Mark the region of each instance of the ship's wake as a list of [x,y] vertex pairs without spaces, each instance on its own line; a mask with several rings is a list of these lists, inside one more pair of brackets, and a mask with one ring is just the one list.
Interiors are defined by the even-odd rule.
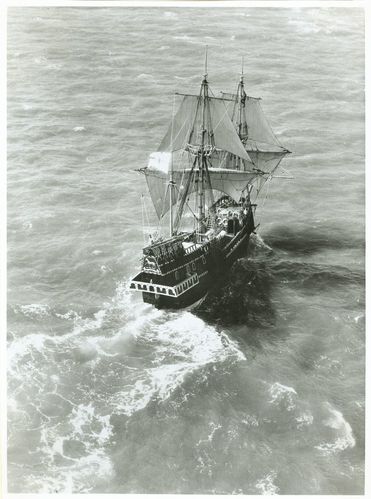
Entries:
[[[8,352],[9,412],[9,466],[12,466],[12,453],[22,458],[27,471],[27,483],[18,486],[31,492],[87,492],[97,490],[115,475],[115,464],[111,461],[118,425],[170,402],[177,405],[185,403],[183,387],[214,367],[221,372],[246,361],[243,337],[231,333],[228,326],[235,323],[251,327],[251,331],[268,329],[276,335],[277,291],[289,289],[302,293],[315,293],[317,289],[337,286],[347,288],[363,283],[363,273],[336,266],[290,260],[268,240],[268,244],[257,236],[252,239],[248,255],[234,264],[226,281],[218,283],[197,311],[160,311],[145,303],[128,291],[127,282],[120,282],[113,297],[98,310],[77,311],[45,304],[23,304],[10,307],[10,319],[17,318],[18,329],[10,331]],[[343,441],[335,441],[336,447],[352,444],[346,424],[342,422]],[[276,385],[270,396],[274,402],[283,397],[282,385]],[[296,393],[286,390],[284,400],[291,404]],[[30,443],[25,450],[21,435],[26,435]],[[321,443],[320,451],[327,451],[329,444]],[[17,484],[12,484],[12,490],[18,491]],[[23,323],[24,331],[18,325]]]
[[[24,455],[29,472],[23,488],[33,492],[88,492],[97,489],[114,476],[115,471],[111,457],[116,432],[111,418],[133,418],[138,413],[169,400],[189,376],[210,365],[233,364],[244,361],[245,357],[238,345],[223,332],[208,324],[188,311],[178,312],[159,311],[137,300],[127,289],[127,282],[120,282],[114,297],[99,310],[84,317],[81,313],[39,304],[13,306],[11,312],[21,319],[37,323],[41,329],[53,319],[65,325],[65,334],[56,334],[43,332],[22,335],[14,330],[9,336],[9,448]],[[22,443],[19,439],[20,430],[23,435],[32,435],[32,448],[22,451]],[[10,450],[10,467],[12,462]]]

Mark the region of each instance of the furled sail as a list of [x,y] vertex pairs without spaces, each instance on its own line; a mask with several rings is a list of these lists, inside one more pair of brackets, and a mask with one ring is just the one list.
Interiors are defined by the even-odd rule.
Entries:
[[[194,95],[185,95],[183,100],[158,149],[161,152],[172,152],[180,150],[188,150],[189,146],[198,148],[201,144],[202,114],[201,97]],[[208,106],[208,110],[205,122],[206,131],[204,145],[222,150],[227,151],[245,160],[250,161],[248,154],[243,146],[230,118],[223,99],[215,99],[207,96]]]

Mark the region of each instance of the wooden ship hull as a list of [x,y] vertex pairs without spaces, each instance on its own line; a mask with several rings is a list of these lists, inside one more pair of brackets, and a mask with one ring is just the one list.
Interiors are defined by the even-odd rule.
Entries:
[[[255,231],[254,214],[255,205],[250,204],[238,227],[234,227],[233,220],[225,230],[220,230],[215,236],[200,243],[193,242],[196,237],[195,233],[185,233],[145,248],[143,266],[142,271],[131,280],[130,289],[141,292],[144,302],[152,304],[157,308],[180,309],[192,306],[201,301],[212,287],[215,280],[233,264],[238,258],[243,257],[246,253],[251,233]],[[240,206],[236,205],[228,208],[237,213],[242,211]],[[165,253],[172,253],[176,255],[173,260],[170,255],[166,260]],[[168,247],[173,248],[172,252],[166,251]]]

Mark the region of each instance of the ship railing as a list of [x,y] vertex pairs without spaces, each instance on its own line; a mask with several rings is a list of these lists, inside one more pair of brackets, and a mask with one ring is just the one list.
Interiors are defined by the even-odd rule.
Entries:
[[167,296],[173,297],[177,297],[181,295],[191,288],[197,285],[199,282],[198,274],[194,274],[174,286],[168,286],[151,282],[138,281],[134,278],[130,283],[129,289],[133,290]]
[[193,252],[197,249],[198,249],[199,245],[196,243],[191,246],[186,248],[185,251],[185,252],[187,255]]
[[158,269],[154,269],[151,267],[144,265],[142,266],[142,270],[148,273],[154,274],[157,275],[161,275],[161,271]]

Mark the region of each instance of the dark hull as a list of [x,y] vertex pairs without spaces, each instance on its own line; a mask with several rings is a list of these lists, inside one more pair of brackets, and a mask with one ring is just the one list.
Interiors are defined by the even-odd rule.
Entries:
[[167,296],[144,292],[142,294],[144,302],[149,303],[160,309],[181,309],[190,307],[205,297],[214,284],[217,279],[229,269],[236,260],[242,257],[246,254],[247,249],[251,232],[246,234],[244,238],[241,242],[232,252],[227,259],[224,255],[210,255],[208,262],[208,273],[201,277],[198,284],[177,298]]
[[229,234],[221,238],[216,237],[208,241],[189,252],[175,259],[172,266],[167,262],[153,270],[145,269],[133,279],[130,288],[142,291],[143,301],[151,304],[160,309],[181,309],[189,307],[201,300],[215,284],[216,281],[220,282],[220,277],[225,274],[235,261],[246,254],[250,236],[255,228],[252,210],[251,208],[239,232],[233,235]]

